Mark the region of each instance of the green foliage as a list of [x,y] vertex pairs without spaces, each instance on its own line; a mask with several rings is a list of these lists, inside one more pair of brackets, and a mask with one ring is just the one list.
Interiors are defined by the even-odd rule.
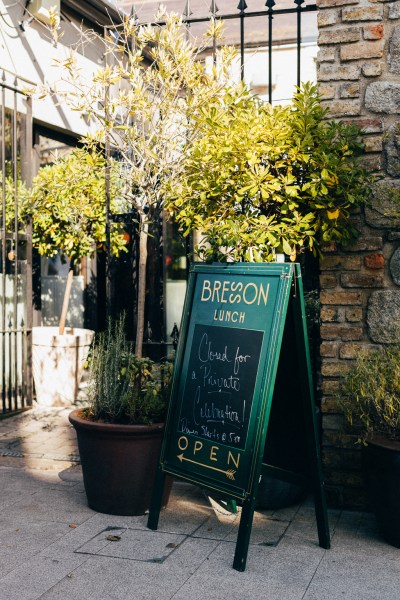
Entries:
[[[29,191],[23,181],[19,179],[17,183],[17,187],[15,189],[15,182],[11,176],[5,176],[5,183],[6,213],[6,230],[10,232],[15,230],[15,206],[17,203],[18,209],[18,228],[20,231],[25,229],[25,225],[24,220],[26,203],[29,195]],[[2,175],[0,172],[0,185],[2,188]],[[2,215],[0,220],[3,220]]]
[[344,413],[349,423],[353,425],[361,425],[362,430],[361,439],[365,441],[372,433],[385,436],[386,438],[400,440],[400,346],[394,346],[360,355],[350,372],[344,376],[341,386],[338,402],[339,407]]
[[172,378],[172,362],[154,363],[150,358],[137,358],[132,352],[131,346],[124,333],[125,319],[122,317],[115,322],[109,321],[106,331],[98,334],[89,360],[89,384],[88,389],[89,407],[83,410],[83,416],[90,419],[114,423],[147,424],[164,421],[169,398],[170,386]]
[[[212,78],[208,73],[204,62],[198,59],[199,54],[209,42],[207,35],[188,40],[187,29],[177,14],[165,14],[161,11],[154,21],[163,21],[163,25],[137,26],[129,16],[104,38],[99,36],[98,43],[105,48],[106,62],[91,77],[79,68],[79,60],[77,52],[54,62],[61,68],[61,85],[57,92],[71,109],[83,113],[91,124],[91,133],[85,137],[86,144],[105,145],[106,140],[119,151],[124,167],[124,176],[129,184],[131,203],[141,215],[148,214],[148,210],[161,205],[163,200],[160,190],[160,181],[169,177],[175,169],[179,169],[183,146],[198,134],[194,129],[188,130],[187,124],[191,117],[223,88],[228,77],[228,68],[233,57],[233,51],[225,48],[219,51],[218,65]],[[210,27],[219,30],[221,25],[213,22]]]
[[[209,74],[205,62],[198,57],[210,41],[210,36],[219,36],[222,24],[211,20],[209,31],[203,36],[191,37],[181,18],[174,14],[164,14],[161,8],[155,19],[156,25],[140,26],[128,15],[115,28],[111,27],[105,37],[92,32],[91,39],[96,39],[104,49],[105,63],[91,76],[87,77],[87,71],[79,68],[80,56],[74,52],[55,61],[61,72],[60,81],[55,83],[51,90],[42,86],[33,91],[40,97],[56,93],[70,109],[80,112],[90,123],[90,135],[85,136],[85,144],[94,148],[110,146],[118,151],[122,164],[128,199],[138,217],[139,239],[139,263],[137,287],[137,327],[135,351],[139,357],[142,353],[146,290],[147,243],[150,221],[163,205],[163,184],[181,171],[183,152],[201,133],[197,128],[188,126],[193,116],[221,94],[229,75],[229,69],[235,52],[227,47],[219,49],[217,64]],[[87,44],[88,36],[84,35],[83,46]]]
[[[106,239],[105,190],[105,159],[98,153],[77,148],[68,156],[59,158],[54,164],[42,168],[34,179],[31,190],[24,207],[24,216],[32,219],[33,234],[32,242],[42,256],[53,256],[60,252],[71,259],[72,263],[78,263],[84,256],[93,255],[94,251],[105,247]],[[117,256],[124,249],[125,243],[121,225],[113,225],[111,232],[111,252]],[[111,173],[111,210],[116,212],[118,207],[118,164],[114,163]]]
[[169,179],[164,187],[168,209],[174,216],[185,236],[195,229],[203,231],[203,242],[197,251],[204,260],[264,261],[274,260],[275,253],[287,253],[294,261],[298,252],[308,248],[317,254],[319,245],[333,241],[348,241],[355,233],[349,222],[350,212],[368,199],[373,179],[361,165],[358,158],[363,149],[358,139],[359,131],[353,126],[326,120],[327,113],[321,106],[316,86],[308,83],[297,91],[290,106],[273,106],[263,104],[241,84],[226,89],[224,96],[202,107],[194,116],[190,127],[196,127],[200,135],[188,150],[178,177]]

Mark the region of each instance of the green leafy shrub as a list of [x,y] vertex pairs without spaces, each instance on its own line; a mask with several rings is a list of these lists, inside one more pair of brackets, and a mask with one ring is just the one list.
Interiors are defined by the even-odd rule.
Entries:
[[362,353],[348,374],[342,380],[338,404],[350,424],[361,429],[360,440],[364,441],[373,434],[381,435],[389,439],[400,440],[400,346],[393,346],[367,353]]
[[81,411],[84,417],[92,420],[124,424],[148,424],[164,421],[169,398],[170,386],[172,378],[172,362],[154,363],[150,358],[138,358],[133,354],[130,342],[126,340],[124,329],[126,319],[122,317],[115,322],[109,321],[107,330],[98,334],[89,359],[89,381],[88,392],[89,406]]
[[[78,263],[85,256],[92,255],[96,249],[104,248],[106,243],[105,187],[105,159],[100,153],[76,147],[70,155],[59,158],[55,163],[42,168],[34,178],[29,198],[25,201],[24,215],[32,218],[32,242],[41,255],[51,257],[60,252],[70,259],[74,263]],[[111,249],[113,254],[117,255],[126,248],[121,225],[115,224],[111,231]],[[111,210],[118,212],[118,166],[115,162],[111,171]]]
[[203,241],[196,250],[202,260],[273,261],[276,253],[286,253],[293,261],[299,252],[308,249],[318,254],[320,245],[334,241],[346,242],[356,233],[349,220],[351,211],[360,206],[368,199],[373,179],[358,161],[363,148],[359,140],[359,131],[355,126],[327,120],[327,111],[322,108],[316,86],[308,83],[296,92],[291,105],[282,107],[262,103],[243,86],[237,85],[227,89],[223,97],[209,103],[192,116],[192,125],[196,127],[200,135],[192,144],[184,158],[179,180],[169,179],[165,191],[168,209],[174,216],[185,236],[195,229],[203,232]]
[[[5,186],[6,212],[6,230],[9,232],[14,231],[15,227],[15,204],[17,199],[18,213],[18,231],[25,231],[26,225],[26,206],[29,195],[29,191],[23,181],[19,179],[16,186],[12,176],[5,176]],[[2,187],[3,180],[1,172],[0,175],[0,186]]]

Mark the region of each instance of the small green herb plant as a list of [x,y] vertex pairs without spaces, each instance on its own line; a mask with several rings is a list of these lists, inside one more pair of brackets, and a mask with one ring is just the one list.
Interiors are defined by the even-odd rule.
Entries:
[[97,334],[89,360],[89,375],[88,396],[89,406],[82,410],[82,416],[91,420],[122,424],[150,424],[164,421],[166,414],[172,377],[172,363],[168,361],[157,363],[148,358],[139,358],[133,353],[132,344],[126,339],[125,330],[125,315],[115,321],[109,320],[107,328],[104,332]]
[[343,377],[338,403],[339,407],[343,412],[348,422],[360,432],[360,442],[366,443],[369,437],[376,435],[382,436],[388,439],[400,441],[400,346],[389,346],[382,349],[367,353],[363,353],[359,356],[351,370]]

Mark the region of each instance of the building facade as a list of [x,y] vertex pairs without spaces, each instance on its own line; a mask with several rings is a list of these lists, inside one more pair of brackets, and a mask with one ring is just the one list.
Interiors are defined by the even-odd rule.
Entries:
[[317,0],[319,36],[318,71],[319,88],[332,117],[354,122],[361,128],[366,151],[365,162],[378,176],[372,203],[353,218],[360,235],[354,243],[346,247],[331,247],[326,249],[325,257],[320,263],[321,339],[321,376],[323,444],[323,456],[327,490],[330,502],[342,506],[364,506],[364,497],[361,472],[361,454],[356,445],[357,436],[349,434],[337,409],[336,397],[340,387],[340,377],[347,372],[360,352],[400,342],[400,204],[395,200],[400,198],[399,116],[400,112],[400,2],[396,0]]

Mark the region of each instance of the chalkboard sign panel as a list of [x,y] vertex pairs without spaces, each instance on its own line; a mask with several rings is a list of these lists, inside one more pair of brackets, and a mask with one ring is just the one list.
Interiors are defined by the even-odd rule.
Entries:
[[[330,541],[318,441],[300,266],[292,264],[268,264],[206,265],[192,265],[186,297],[180,338],[176,357],[171,399],[153,501],[148,520],[149,529],[157,529],[166,474],[170,474],[217,492],[227,498],[239,499],[243,505],[233,567],[242,572],[245,568],[253,517],[260,478],[265,474],[288,481],[299,475],[311,481],[313,486],[320,546],[329,549]],[[279,449],[285,446],[285,436],[298,440],[302,465],[298,465],[291,457],[286,462]],[[295,419],[289,419],[296,429],[286,428],[286,415],[288,411]],[[280,378],[276,391],[274,386],[279,365]],[[278,456],[274,464],[262,463]],[[281,352],[284,330],[285,342]]]
[[225,265],[195,265],[192,270],[185,306],[186,315],[182,329],[182,340],[178,352],[169,417],[161,461],[163,470],[243,500],[250,491],[255,471],[265,413],[269,410],[267,390],[276,371],[278,350],[284,324],[284,316],[291,284],[291,265],[282,264],[251,268]]
[[246,441],[263,337],[263,332],[236,328],[202,325],[195,326],[180,414],[178,430],[182,434],[194,436],[244,450]]

